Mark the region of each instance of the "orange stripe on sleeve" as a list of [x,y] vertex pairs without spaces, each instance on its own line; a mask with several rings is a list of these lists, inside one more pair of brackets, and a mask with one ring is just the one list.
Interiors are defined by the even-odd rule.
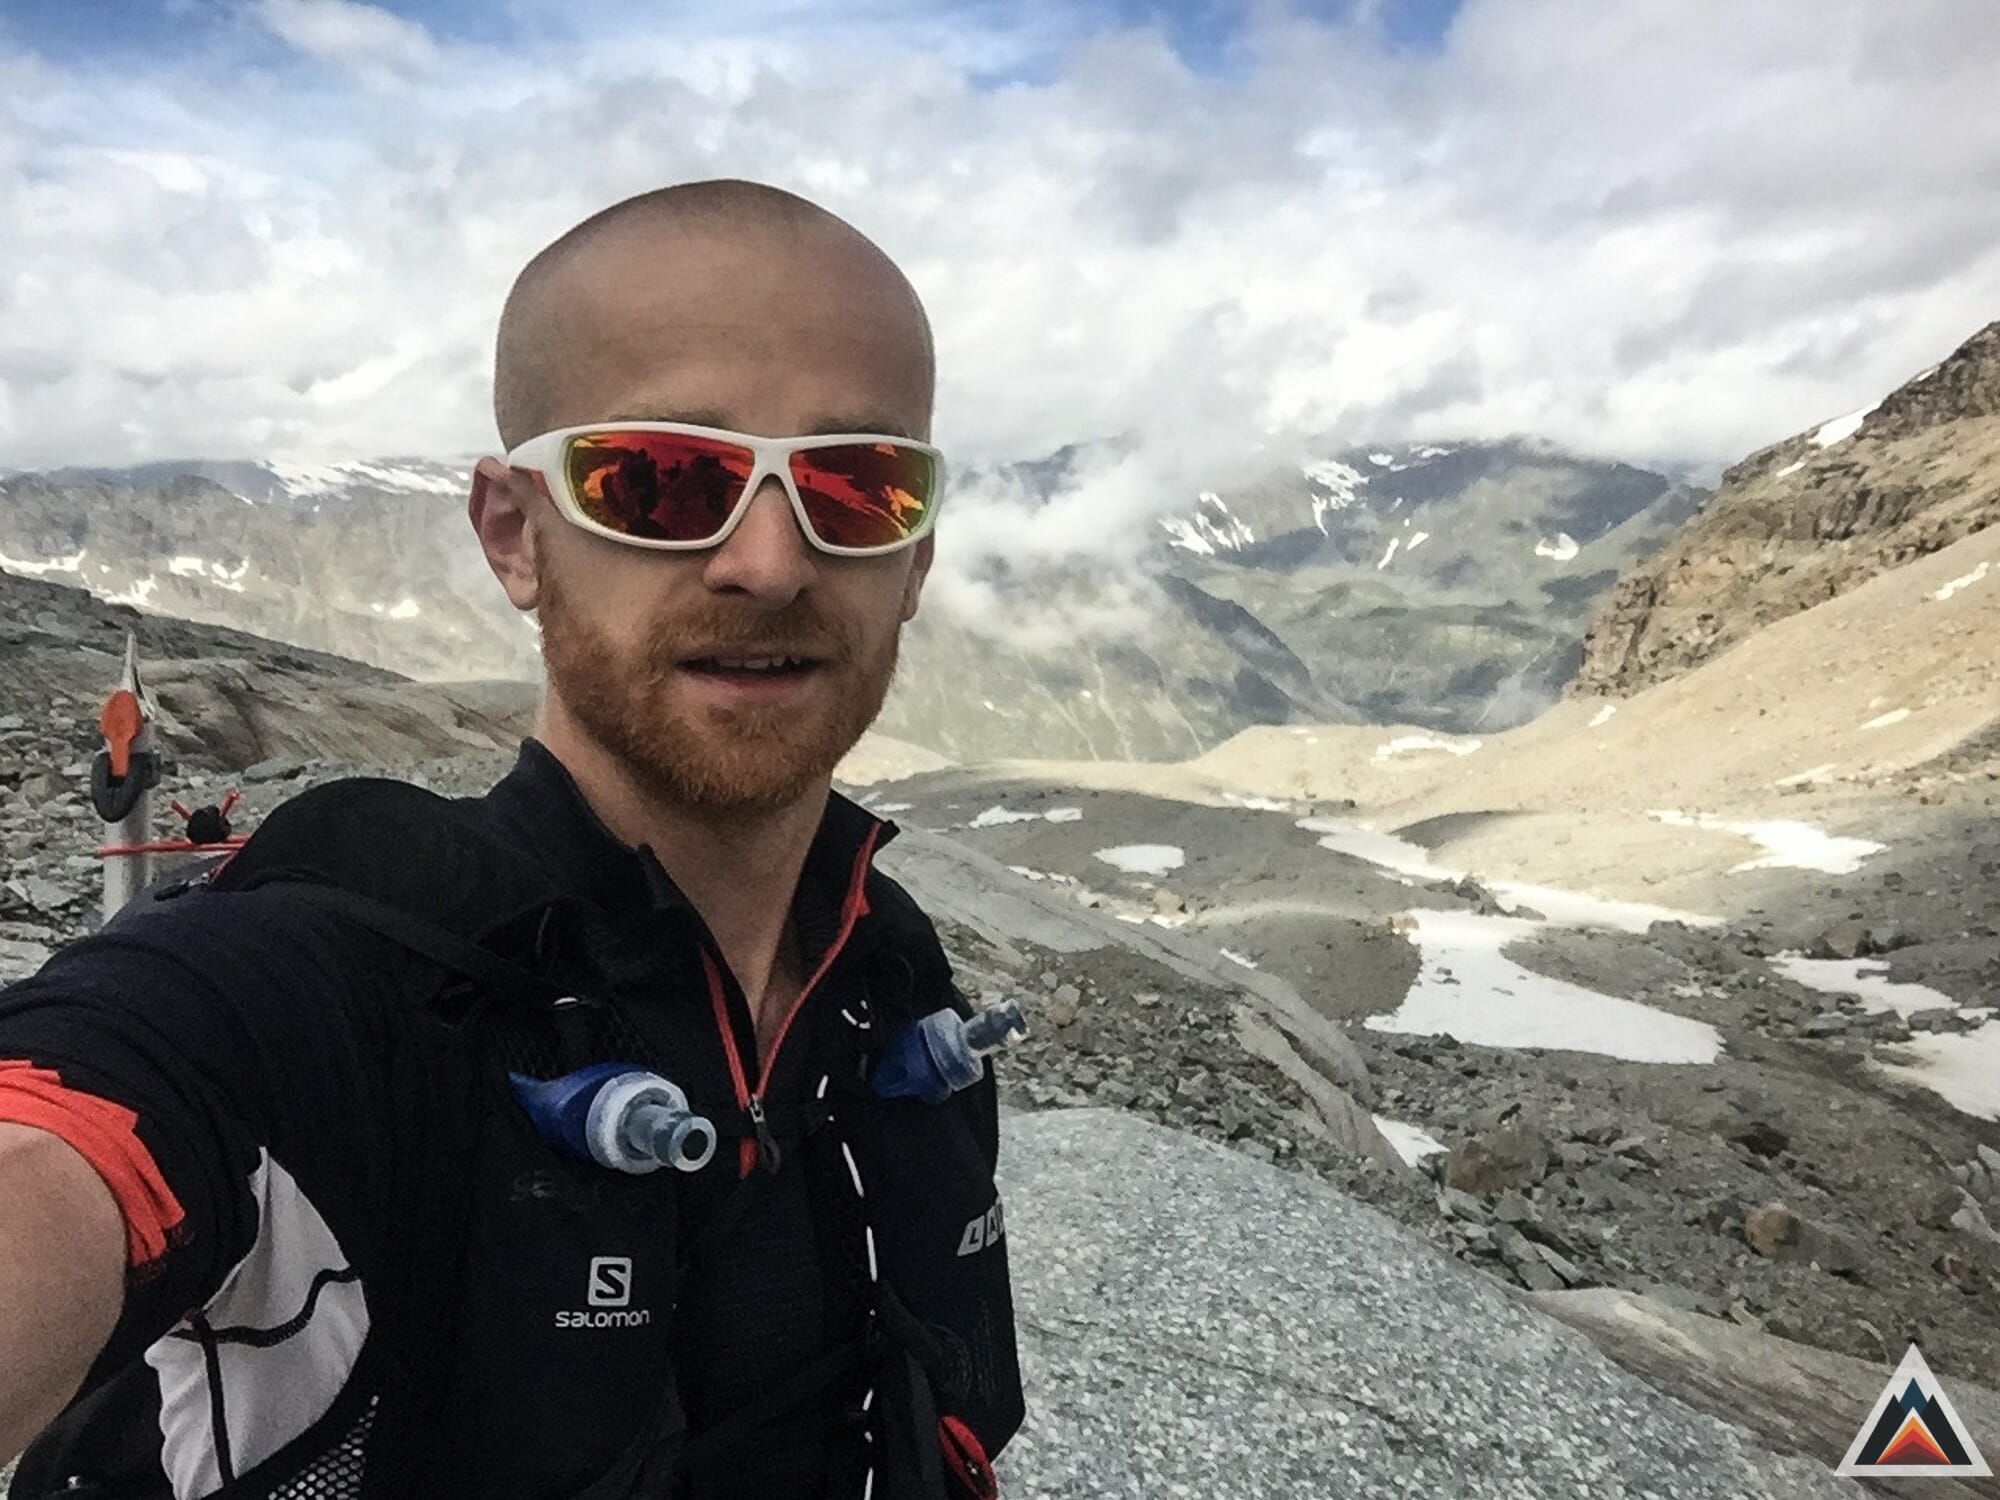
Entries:
[[129,1267],[136,1271],[162,1258],[186,1215],[136,1131],[137,1115],[125,1107],[64,1085],[56,1072],[21,1060],[0,1059],[0,1121],[40,1129],[58,1137],[84,1158],[112,1192],[126,1224]]

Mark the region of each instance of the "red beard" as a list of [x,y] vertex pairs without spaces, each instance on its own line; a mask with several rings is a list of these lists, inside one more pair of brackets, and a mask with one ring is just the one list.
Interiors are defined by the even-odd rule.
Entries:
[[[750,617],[710,602],[699,612],[651,621],[635,645],[625,646],[573,607],[554,579],[544,579],[539,609],[543,657],[551,688],[583,731],[612,756],[650,797],[672,805],[709,810],[770,811],[790,806],[822,784],[879,713],[896,669],[900,630],[895,630],[865,659],[855,639],[804,597],[781,612]],[[725,707],[692,701],[683,660],[691,649],[725,655],[737,644],[819,659],[806,704]]]

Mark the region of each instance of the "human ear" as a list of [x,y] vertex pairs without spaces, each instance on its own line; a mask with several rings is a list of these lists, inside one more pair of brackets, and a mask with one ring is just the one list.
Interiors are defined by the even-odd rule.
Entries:
[[529,515],[534,496],[525,477],[495,458],[481,458],[473,472],[467,513],[489,565],[516,610],[527,611],[537,608],[540,592],[540,569],[536,534]]
[[900,620],[906,623],[916,616],[924,583],[934,560],[934,535],[927,535],[916,544],[912,564],[905,578],[900,614]]

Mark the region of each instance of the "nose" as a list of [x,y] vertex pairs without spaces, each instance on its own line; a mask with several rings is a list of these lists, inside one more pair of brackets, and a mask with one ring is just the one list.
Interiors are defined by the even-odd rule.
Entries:
[[767,476],[737,527],[709,557],[703,579],[711,590],[748,594],[767,609],[782,609],[813,583],[816,573],[813,549],[801,530],[781,481]]

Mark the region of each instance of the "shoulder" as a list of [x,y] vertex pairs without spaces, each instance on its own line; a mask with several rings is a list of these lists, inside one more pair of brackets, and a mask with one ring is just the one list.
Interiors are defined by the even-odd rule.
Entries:
[[864,890],[870,919],[880,923],[894,940],[915,946],[936,945],[938,940],[934,922],[905,887],[898,881],[878,868],[870,871]]
[[499,867],[501,851],[478,799],[451,799],[407,782],[384,778],[350,778],[318,785],[275,807],[211,886],[218,890],[238,891],[278,881],[307,879],[393,896],[398,887],[434,887],[437,880],[467,873],[463,867],[484,858]]
[[354,778],[312,788],[271,811],[246,843],[206,881],[166,881],[145,893],[98,931],[60,951],[29,984],[81,993],[128,990],[136,984],[152,996],[170,990],[248,994],[280,977],[290,995],[352,991],[363,981],[399,978],[405,967],[402,955],[381,936],[310,896],[309,886],[335,886],[405,910],[448,919],[447,907],[490,915],[507,861],[483,834],[476,808],[400,781]]
[[910,965],[919,993],[926,998],[936,994],[940,1003],[955,1003],[945,992],[950,989],[952,969],[934,922],[902,884],[878,870],[872,872],[865,888],[870,921],[880,924],[884,948],[895,953]]

